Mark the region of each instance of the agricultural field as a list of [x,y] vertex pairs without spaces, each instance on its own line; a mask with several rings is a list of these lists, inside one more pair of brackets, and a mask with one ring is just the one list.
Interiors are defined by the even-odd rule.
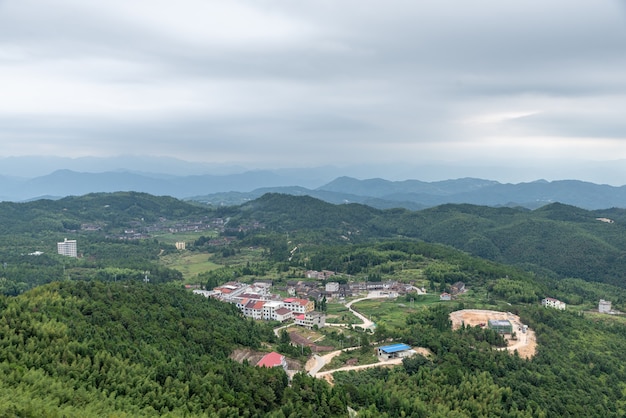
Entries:
[[217,269],[223,266],[210,260],[214,255],[205,253],[196,253],[183,251],[173,254],[164,255],[161,259],[161,263],[165,266],[179,271],[183,274],[184,280],[187,283],[191,281],[201,273]]
[[406,322],[406,316],[415,312],[425,306],[440,303],[451,303],[449,302],[440,302],[438,294],[429,294],[425,295],[410,295],[406,297],[387,299],[369,299],[358,302],[352,305],[353,309],[367,317],[375,323],[383,322],[390,327],[403,327]]

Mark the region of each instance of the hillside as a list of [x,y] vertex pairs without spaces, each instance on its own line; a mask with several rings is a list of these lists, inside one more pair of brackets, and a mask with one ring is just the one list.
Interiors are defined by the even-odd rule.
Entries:
[[[447,244],[477,256],[504,263],[544,269],[562,277],[575,277],[625,286],[626,282],[626,259],[622,255],[626,249],[626,210],[616,209],[592,211],[555,203],[532,211],[520,208],[495,208],[479,206],[450,204],[415,212],[401,209],[377,210],[361,205],[334,205],[315,200],[305,196],[299,197],[271,194],[232,210],[233,221],[257,219],[268,228],[277,231],[294,233],[302,240],[310,240],[314,236],[325,241],[346,242],[361,242],[368,239],[399,237]],[[612,223],[599,221],[598,218],[612,219]]]
[[[356,244],[385,239],[407,239],[446,244],[480,257],[559,277],[572,277],[624,286],[626,281],[626,209],[615,209],[591,211],[556,203],[533,210],[521,208],[498,208],[482,206],[449,204],[418,211],[399,209],[382,210],[359,204],[334,205],[308,196],[296,196],[271,193],[240,206],[213,208],[172,198],[129,192],[91,194],[54,201],[42,200],[24,203],[0,202],[0,215],[3,219],[0,256],[8,279],[0,284],[6,293],[17,294],[26,281],[42,283],[62,277],[63,261],[73,277],[96,277],[95,267],[129,267],[133,272],[120,273],[110,270],[106,277],[138,276],[142,270],[151,270],[153,280],[167,281],[176,275],[154,264],[160,254],[175,251],[174,244],[145,239],[170,231],[187,230],[197,234],[249,237],[248,244],[273,242],[275,260],[286,261],[289,255],[288,241],[301,245]],[[82,260],[62,260],[56,258],[56,242],[73,237],[79,237]],[[45,253],[36,258],[25,256],[36,251]],[[277,236],[257,238],[258,233]],[[39,272],[26,273],[36,265]]]
[[170,413],[177,415],[205,413],[233,414],[245,410],[254,415],[261,414],[279,406],[286,383],[286,376],[273,370],[243,366],[228,359],[228,355],[237,346],[258,348],[263,338],[267,338],[259,327],[240,318],[236,309],[172,287],[73,282],[66,282],[40,287],[16,298],[1,299],[0,322],[0,367],[4,376],[0,384],[0,416],[152,416]]
[[[381,210],[362,205],[332,205],[310,197],[267,194],[242,206],[213,209],[164,197],[133,193],[114,193],[18,204],[0,204],[7,223],[2,245],[0,284],[5,295],[0,297],[0,416],[100,417],[105,416],[348,417],[349,407],[362,417],[449,416],[547,417],[552,416],[617,417],[626,414],[624,351],[626,347],[625,321],[620,315],[598,315],[598,299],[610,299],[616,311],[626,308],[626,288],[569,278],[555,268],[598,274],[588,279],[620,278],[619,261],[601,259],[600,251],[611,255],[623,248],[623,210],[593,212],[556,203],[536,210],[449,204],[415,213],[404,209]],[[405,359],[397,367],[333,373],[334,385],[299,372],[290,381],[282,369],[259,368],[229,359],[232,352],[265,352],[276,350],[304,364],[308,347],[289,345],[290,335],[271,331],[278,323],[244,319],[235,306],[183,291],[183,283],[205,284],[209,289],[232,280],[248,283],[266,281],[283,294],[304,284],[323,290],[325,281],[305,278],[306,270],[332,270],[339,284],[396,283],[399,295],[360,302],[357,308],[377,325],[372,331],[338,326],[301,331],[320,345],[353,349],[336,357],[338,362],[375,361],[374,347],[400,341],[430,354]],[[451,311],[478,308],[513,313],[536,333],[537,353],[530,359],[496,349],[507,343],[492,329],[464,326],[453,330],[450,320]],[[318,309],[327,313],[329,321],[353,323],[343,301],[320,299],[311,294]],[[57,238],[68,235],[78,240],[81,258],[62,257],[54,253]],[[491,249],[493,259],[512,257],[516,266],[485,260],[451,247],[472,244],[476,250]],[[543,308],[538,302],[548,295],[568,303],[566,312]],[[438,296],[460,280],[468,290],[447,302]],[[185,278],[181,272],[190,262],[203,267]],[[187,241],[187,250],[176,250],[172,242]],[[43,248],[43,254],[31,255],[28,248]],[[596,217],[611,218],[613,223],[598,221]],[[613,268],[614,276],[599,276]]]

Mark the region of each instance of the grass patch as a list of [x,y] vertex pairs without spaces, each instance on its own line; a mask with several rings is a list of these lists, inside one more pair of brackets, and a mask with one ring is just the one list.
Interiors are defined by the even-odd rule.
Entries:
[[388,326],[395,327],[402,327],[406,324],[405,320],[408,315],[415,312],[425,306],[443,302],[439,301],[439,295],[429,294],[427,295],[417,295],[409,296],[408,299],[404,297],[391,299],[369,299],[358,302],[352,305],[352,308],[376,323],[383,322]]
[[340,303],[327,303],[327,309],[326,314],[328,315],[326,319],[326,323],[345,324],[357,324],[362,322],[358,318],[354,316],[344,304]]
[[199,253],[182,251],[174,254],[169,254],[161,258],[161,263],[170,268],[180,271],[183,275],[185,282],[192,280],[197,277],[199,273],[201,273],[223,267],[209,260],[213,255],[206,253]]

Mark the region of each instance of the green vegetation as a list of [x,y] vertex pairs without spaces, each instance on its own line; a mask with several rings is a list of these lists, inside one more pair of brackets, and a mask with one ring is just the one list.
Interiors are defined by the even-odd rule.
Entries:
[[[1,202],[0,297],[0,416],[192,416],[345,417],[349,406],[363,417],[430,416],[434,417],[469,416],[536,417],[560,416],[615,417],[626,415],[626,319],[589,313],[600,298],[612,300],[614,309],[626,310],[625,211],[617,209],[592,212],[557,204],[535,210],[449,205],[418,212],[373,209],[358,205],[332,206],[314,199],[270,194],[240,207],[212,209],[164,198],[134,193],[115,193],[19,204]],[[291,346],[285,333],[276,338],[268,324],[243,319],[235,307],[183,291],[182,283],[198,283],[210,288],[231,280],[269,279],[285,293],[288,282],[302,281],[306,269],[337,271],[332,280],[344,283],[388,280],[427,289],[429,294],[357,302],[353,307],[376,322],[375,332],[329,327],[309,332],[321,344],[339,348],[359,347],[341,355],[329,367],[374,361],[374,347],[394,341],[428,349],[433,355],[407,358],[400,367],[334,373],[335,386],[301,373],[289,380],[281,369],[262,369],[228,359],[234,349],[275,350],[304,363],[309,349]],[[464,327],[453,332],[448,315],[452,310],[478,307],[511,311],[537,332],[538,352],[530,361],[496,349],[504,345],[503,338],[489,329]],[[328,322],[358,323],[342,303],[327,302]],[[81,257],[74,259],[56,255],[56,241],[76,237]],[[460,280],[470,289],[452,302],[441,302],[438,295]],[[547,295],[569,303],[565,312],[538,307],[538,302]],[[188,243],[187,251],[177,251],[173,245],[179,239]],[[596,216],[615,219],[614,225],[595,221]]]

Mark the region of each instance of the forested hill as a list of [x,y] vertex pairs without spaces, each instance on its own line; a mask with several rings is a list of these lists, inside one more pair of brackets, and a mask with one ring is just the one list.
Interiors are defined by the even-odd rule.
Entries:
[[81,228],[81,224],[92,222],[100,226],[114,227],[119,226],[131,226],[133,222],[157,222],[159,218],[180,219],[205,216],[212,211],[207,208],[192,204],[168,196],[154,196],[146,193],[128,192],[119,192],[115,193],[95,193],[82,196],[72,196],[57,200],[51,200],[43,199],[24,203],[0,202],[0,218],[4,220],[0,225],[0,232],[4,234],[15,233],[50,231],[62,232]]
[[38,287],[17,297],[0,297],[0,416],[100,417],[105,416],[156,416],[171,413],[175,416],[218,414],[222,416],[237,416],[244,411],[250,416],[260,416],[280,406],[286,401],[282,396],[287,384],[287,376],[280,370],[245,366],[230,360],[228,356],[235,347],[260,348],[261,342],[273,337],[272,332],[242,318],[234,305],[227,305],[195,295],[176,287],[126,283],[60,282]]
[[231,210],[233,224],[255,220],[276,231],[298,233],[300,239],[347,242],[361,242],[371,239],[402,237],[446,244],[478,256],[503,263],[523,265],[529,269],[537,268],[556,276],[582,278],[586,280],[605,282],[622,286],[626,285],[626,258],[622,256],[626,250],[626,210],[616,209],[589,211],[571,206],[555,203],[532,211],[521,208],[498,208],[468,205],[444,205],[420,211],[410,211],[402,209],[379,210],[357,204],[333,205],[305,196],[299,197],[275,194],[269,194]]
[[[54,201],[42,200],[25,203],[0,202],[0,241],[3,245],[0,254],[5,269],[16,269],[13,276],[18,277],[34,264],[49,266],[48,277],[59,278],[63,274],[60,263],[50,260],[49,255],[56,252],[56,242],[81,233],[81,250],[86,258],[105,265],[126,267],[157,272],[158,266],[147,264],[162,252],[172,251],[173,247],[150,241],[133,241],[136,245],[121,247],[121,239],[127,239],[127,234],[145,231],[165,230],[188,222],[200,228],[209,225],[212,219],[221,219],[226,227],[223,233],[253,231],[258,229],[276,232],[287,238],[284,243],[307,244],[361,243],[385,239],[413,239],[446,244],[483,258],[508,264],[522,265],[527,269],[537,269],[557,277],[573,277],[625,286],[626,280],[626,209],[612,209],[591,211],[556,203],[535,210],[448,204],[420,211],[401,209],[382,210],[359,204],[334,205],[306,196],[267,194],[243,205],[216,209],[167,197],[158,197],[141,193],[122,192],[110,194],[93,194]],[[39,250],[47,253],[37,259],[26,259],[21,256]],[[5,289],[5,293],[18,293],[23,287],[17,283],[14,291]],[[174,276],[163,270],[162,282]],[[288,257],[286,249],[281,257]]]

